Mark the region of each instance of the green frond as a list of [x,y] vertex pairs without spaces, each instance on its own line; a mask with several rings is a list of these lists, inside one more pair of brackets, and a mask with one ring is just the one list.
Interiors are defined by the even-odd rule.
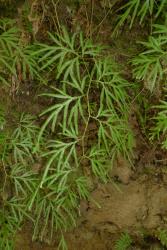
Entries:
[[99,149],[99,147],[95,146],[93,147],[92,147],[89,155],[89,159],[91,164],[91,167],[93,174],[105,183],[108,181],[109,177],[108,173],[111,168],[110,163],[106,154],[106,150],[102,149]]
[[76,180],[75,180],[77,188],[77,191],[79,195],[80,199],[87,199],[89,196],[88,185],[87,178],[83,176],[78,177]]
[[25,198],[21,198],[16,196],[13,196],[11,199],[7,200],[5,206],[9,209],[11,217],[15,220],[18,226],[22,223],[23,219],[26,219],[24,218],[31,220],[29,221],[33,221],[32,217],[29,213],[28,211],[27,200]]
[[18,198],[18,196],[22,197],[26,197],[31,193],[32,193],[35,187],[35,184],[37,180],[37,178],[33,172],[29,170],[28,169],[28,168],[22,165],[18,164],[15,165],[11,167],[11,172],[9,176],[10,179],[12,184],[14,185],[15,193]]
[[35,79],[35,78],[42,81],[42,78],[39,73],[38,60],[37,56],[34,55],[34,50],[38,49],[37,48],[36,45],[24,45],[20,43],[20,40],[21,32],[17,27],[15,23],[16,28],[5,25],[2,26],[2,31],[0,31],[0,65],[1,63],[0,70],[0,75],[1,73],[0,79],[4,84],[10,85],[12,84],[11,79],[14,75],[15,78],[18,82],[23,80],[23,81],[27,79]]
[[79,39],[80,43],[78,46],[77,35],[77,34],[70,35],[65,28],[62,29],[62,33],[61,35],[57,34],[54,35],[50,33],[49,34],[50,39],[53,44],[49,45],[43,44],[39,44],[39,50],[34,54],[38,54],[40,58],[39,62],[42,66],[42,70],[44,70],[48,68],[52,68],[52,70],[55,70],[56,78],[58,79],[62,76],[64,81],[66,81],[70,75],[76,74],[80,74],[79,70],[82,65],[86,63],[88,57],[92,57],[93,58],[98,56],[99,55],[100,47],[96,46],[93,45],[90,40],[84,39],[83,35],[81,34],[79,35]]
[[33,155],[33,150],[36,144],[37,137],[39,132],[39,127],[35,125],[35,122],[34,117],[28,114],[21,113],[20,120],[19,120],[17,128],[14,130],[12,135],[11,136],[9,146],[9,150],[12,150],[14,159],[14,162],[17,163],[21,162],[22,164],[26,165],[27,161],[34,162]]
[[44,153],[43,156],[44,157],[48,158],[48,162],[47,162],[43,176],[41,182],[40,186],[42,187],[43,183],[47,180],[47,176],[50,168],[51,168],[52,165],[54,169],[55,168],[59,171],[64,169],[69,168],[71,160],[73,161],[73,165],[76,166],[78,165],[78,161],[76,149],[76,145],[77,141],[67,142],[65,142],[57,140],[53,140],[48,143],[48,152]]
[[145,82],[145,87],[149,89],[152,93],[158,83],[159,83],[160,79],[161,81],[165,75],[166,69],[166,51],[167,39],[163,40],[161,36],[157,36],[159,37],[149,37],[149,38],[148,42],[142,42],[143,46],[145,47],[145,51],[141,53],[132,60],[133,69],[133,73],[134,77],[138,80],[144,80]]
[[110,150],[112,146],[115,147],[117,154],[122,154],[128,159],[132,158],[129,156],[132,154],[134,143],[133,133],[129,127],[127,120],[123,117],[119,117],[115,112],[115,114],[109,110],[99,110],[98,116],[96,118],[99,124],[98,135],[98,143],[100,148],[102,144],[103,145],[104,145],[108,154],[110,154]]
[[18,227],[17,223],[14,219],[13,217],[12,217],[8,214],[3,213],[3,212],[4,211],[0,210],[0,223],[1,227],[0,234],[0,249],[11,250],[15,249],[14,248],[14,238],[16,233],[16,229],[18,229]]
[[61,120],[62,128],[63,132],[68,129],[71,124],[74,124],[73,128],[77,131],[75,132],[78,133],[78,121],[80,117],[84,118],[82,104],[82,100],[83,96],[82,95],[76,96],[72,96],[67,93],[63,90],[55,89],[55,93],[45,93],[41,95],[46,96],[50,98],[53,98],[55,104],[54,104],[45,110],[41,113],[41,116],[48,114],[48,116],[41,128],[38,139],[38,143],[39,142],[46,128],[47,128],[50,123],[52,132],[54,132],[58,124]]
[[63,234],[62,233],[58,247],[58,250],[68,250],[68,248]]
[[127,233],[122,233],[122,235],[120,237],[117,241],[115,245],[115,248],[113,249],[118,250],[128,250],[132,243],[132,240],[129,234]]
[[111,109],[119,110],[119,111],[124,113],[128,105],[128,96],[126,92],[127,87],[130,85],[128,82],[121,77],[119,72],[114,63],[108,58],[105,59],[96,61],[95,64],[94,70],[96,78],[95,82],[99,85],[100,89],[101,89],[100,104],[106,106],[106,108]]
[[0,108],[0,130],[3,131],[6,123],[5,114],[4,110]]
[[165,229],[160,229],[156,232],[156,236],[160,242],[161,242],[162,246],[167,247],[167,230]]
[[[76,225],[76,219],[77,213],[76,209],[79,205],[80,198],[87,198],[89,193],[88,193],[86,185],[86,181],[84,177],[80,177],[75,180],[72,171],[68,169],[58,170],[54,168],[52,170],[45,180],[42,187],[38,192],[35,200],[34,201],[35,210],[34,211],[34,215],[36,218],[34,222],[34,232],[33,237],[35,240],[38,236],[42,241],[45,236],[49,228],[50,233],[47,238],[48,238],[50,242],[53,236],[53,232],[56,230],[62,231],[66,230],[70,227]],[[40,218],[44,216],[45,220],[42,225]]]
[[[18,74],[20,73],[22,77],[23,80],[30,79],[41,79],[41,77],[39,73],[39,67],[37,62],[38,58],[36,58],[33,54],[33,52],[35,49],[33,45],[28,45],[26,46],[18,47],[13,56],[13,63],[12,67],[16,72]],[[20,72],[17,72],[18,70],[19,67]]]
[[150,139],[152,140],[157,139],[159,140],[162,135],[163,135],[162,148],[167,148],[167,141],[166,137],[167,127],[167,102],[165,101],[160,101],[160,104],[155,106],[156,109],[157,107],[158,112],[157,114],[153,119],[155,123],[155,125],[151,128],[150,135]]
[[[133,136],[128,122],[129,110],[129,98],[128,89],[131,85],[121,75],[116,63],[108,57],[103,56],[102,47],[94,44],[81,33],[70,34],[64,27],[59,34],[50,34],[48,43],[37,43],[33,45],[21,43],[21,35],[19,29],[15,28],[7,20],[0,23],[0,80],[10,85],[14,84],[13,79],[19,84],[23,82],[34,81],[38,84],[45,83],[45,90],[40,96],[49,100],[48,105],[37,118],[29,114],[21,113],[8,128],[4,112],[0,110],[0,155],[4,170],[2,189],[6,190],[9,184],[12,194],[4,195],[2,200],[3,206],[18,227],[27,219],[33,223],[33,240],[47,241],[51,242],[54,237],[55,232],[62,235],[60,241],[59,248],[66,249],[66,245],[63,233],[77,224],[76,220],[80,212],[80,201],[89,199],[90,192],[87,178],[83,175],[84,169],[82,169],[85,159],[88,163],[93,175],[106,184],[109,179],[109,172],[112,167],[112,162],[119,153],[130,160],[133,147]],[[158,46],[152,38],[151,50],[148,44],[142,44],[148,49],[150,54],[155,50],[157,55],[164,51],[164,41],[160,40],[162,47]],[[137,18],[135,13],[133,19]]]
[[129,24],[129,28],[132,28],[133,24],[134,24],[135,20],[138,20],[140,24],[143,24],[147,17],[153,18],[154,20],[159,17],[159,15],[163,13],[167,8],[167,4],[166,0],[161,0],[163,1],[157,0],[159,1],[153,0],[144,0],[146,1],[138,0],[130,0],[128,1],[127,1],[117,10],[119,14],[118,15],[118,22],[117,22],[115,30],[116,30],[121,26],[127,21]]

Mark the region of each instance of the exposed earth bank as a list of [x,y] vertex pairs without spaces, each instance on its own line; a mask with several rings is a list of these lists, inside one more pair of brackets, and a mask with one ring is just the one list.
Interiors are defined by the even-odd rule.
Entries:
[[[117,177],[120,182],[115,185],[114,183],[102,184],[98,184],[94,191],[92,192],[91,201],[87,202],[81,203],[81,215],[78,221],[77,227],[71,232],[66,234],[66,239],[68,244],[69,250],[101,250],[114,249],[114,245],[122,232],[128,232],[131,236],[135,243],[133,244],[131,249],[163,249],[158,247],[158,242],[152,237],[156,232],[158,228],[165,228],[167,220],[167,171],[155,171],[154,167],[149,166],[149,174],[145,173],[136,178],[133,173],[121,181],[123,170],[123,166],[118,177],[119,173],[115,173],[115,177]],[[49,250],[57,249],[56,244],[50,247],[38,242],[31,243],[31,232],[26,230],[21,233],[21,237],[18,237],[18,245],[17,250],[23,249],[26,250],[31,249],[36,250],[40,249]],[[147,241],[143,239],[147,237]]]

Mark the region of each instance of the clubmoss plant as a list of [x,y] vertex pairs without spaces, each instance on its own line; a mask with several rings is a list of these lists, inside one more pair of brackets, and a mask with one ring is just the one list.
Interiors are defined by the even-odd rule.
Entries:
[[[128,97],[126,90],[129,85],[120,75],[115,66],[109,59],[100,58],[99,52],[100,48],[96,49],[90,42],[84,42],[82,35],[80,33],[78,41],[76,35],[71,38],[67,32],[63,29],[63,37],[58,36],[52,37],[53,45],[46,45],[38,52],[41,53],[45,52],[45,55],[39,61],[44,63],[42,70],[49,67],[58,75],[59,82],[58,87],[52,87],[52,91],[41,95],[52,99],[53,101],[49,107],[41,113],[41,117],[45,115],[46,119],[40,131],[38,139],[37,147],[39,146],[41,137],[46,129],[50,129],[53,134],[57,133],[57,138],[62,138],[52,142],[50,148],[54,148],[49,152],[51,156],[46,168],[44,175],[45,178],[54,159],[61,154],[64,161],[64,154],[67,149],[70,153],[66,153],[67,160],[73,161],[76,166],[88,155],[85,151],[85,139],[90,125],[93,121],[97,126],[98,130],[94,143],[98,143],[98,148],[104,147],[109,156],[115,147],[116,153],[121,153],[129,158],[132,151],[133,143],[133,137],[128,125]],[[96,102],[97,104],[96,109],[93,114],[90,107],[93,99],[92,92],[97,95]],[[82,154],[78,156],[78,146],[80,143],[82,147]],[[61,43],[68,40],[67,48]],[[62,54],[64,62],[62,65]],[[56,156],[53,157],[51,152]]]
[[[0,120],[3,132],[2,143],[0,148],[1,162],[3,169],[3,175],[2,194],[7,190],[7,194],[3,196],[3,208],[16,223],[15,231],[25,220],[29,220],[34,224],[33,239],[45,240],[50,243],[53,239],[56,231],[61,236],[59,247],[66,249],[63,233],[70,228],[76,226],[76,220],[80,213],[79,206],[82,199],[89,199],[90,192],[87,178],[84,172],[85,163],[90,170],[91,175],[106,183],[109,178],[109,171],[115,158],[120,154],[130,160],[133,152],[133,135],[128,122],[129,103],[128,90],[131,84],[122,78],[116,64],[108,57],[104,57],[105,49],[84,38],[82,33],[72,35],[63,27],[61,34],[49,34],[48,43],[37,43],[32,46],[28,45],[20,45],[18,31],[8,28],[8,24],[5,20],[0,39],[1,52],[6,61],[2,61],[3,81],[9,82],[9,76],[18,78],[18,68],[21,75],[20,81],[34,77],[40,84],[40,74],[49,76],[45,83],[45,91],[39,96],[48,100],[48,105],[39,116],[40,120],[30,114],[22,113],[19,118],[15,120],[12,128],[6,127],[3,111]],[[7,60],[7,55],[11,56]]]

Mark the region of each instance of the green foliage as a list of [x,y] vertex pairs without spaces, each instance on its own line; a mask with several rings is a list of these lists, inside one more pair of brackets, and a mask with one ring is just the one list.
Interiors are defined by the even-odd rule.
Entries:
[[29,45],[27,41],[23,42],[21,39],[21,34],[22,36],[21,30],[18,29],[15,22],[9,19],[1,19],[0,22],[0,81],[5,84],[11,86],[15,85],[15,89],[18,85],[19,87],[20,82],[25,80],[28,79],[40,79],[39,70],[36,57],[33,54],[35,49],[33,45]]
[[[3,210],[0,210],[4,214],[6,222],[2,226],[2,232],[4,231],[5,238],[2,240],[2,244],[6,244],[6,248],[1,249],[13,249],[13,238],[14,234],[22,222],[25,217],[32,220],[31,216],[28,212],[28,203],[31,195],[34,191],[36,187],[38,182],[35,174],[29,166],[30,162],[34,162],[32,153],[33,145],[35,142],[35,136],[37,139],[38,131],[38,127],[34,123],[34,119],[31,115],[22,113],[19,118],[14,125],[17,127],[12,131],[6,131],[6,125],[3,130],[2,135],[3,140],[0,141],[1,166],[4,170],[3,175],[1,192],[2,200],[2,204]],[[13,223],[12,225],[9,223]]]
[[167,247],[167,230],[163,229],[159,229],[156,233],[156,237],[158,238],[162,245],[162,246]]
[[139,122],[140,128],[141,126],[142,131],[147,138],[149,137],[149,133],[148,132],[149,128],[148,124],[149,118],[149,112],[151,108],[150,97],[150,95],[146,95],[140,94],[137,96],[138,109],[137,107],[137,117]]
[[[75,63],[72,67],[70,56],[64,56],[64,65],[69,65],[71,66],[70,70],[65,67],[66,72],[70,72],[66,75],[63,75],[63,79],[61,80],[60,88],[52,88],[53,92],[42,94],[52,99],[54,103],[41,113],[42,116],[47,115],[47,116],[39,134],[37,149],[39,145],[41,137],[48,126],[50,127],[52,133],[59,131],[62,136],[65,133],[67,137],[75,139],[75,146],[80,140],[83,142],[85,133],[86,133],[90,123],[90,119],[94,120],[97,124],[98,128],[98,139],[97,144],[101,147],[105,146],[106,152],[112,152],[112,148],[116,146],[116,152],[124,154],[129,159],[132,151],[133,143],[133,137],[128,125],[128,97],[126,91],[126,89],[129,85],[120,75],[113,62],[107,58],[108,59],[98,59],[94,46],[89,43],[88,50],[85,47],[87,43],[82,40],[81,34],[79,37],[81,54],[70,52],[78,55],[75,58]],[[96,102],[98,105],[96,109],[92,115],[90,109],[92,96],[91,95],[91,91],[95,91],[99,96]],[[45,68],[52,63],[49,62],[55,63],[55,58],[49,50],[47,58],[47,52],[44,57],[45,61]],[[55,147],[59,148],[60,152],[64,152],[64,147],[60,148],[60,142],[56,140],[54,144],[54,153],[57,157]],[[61,57],[56,54],[57,68],[59,72],[59,64],[62,67]],[[79,130],[79,129],[81,122],[86,125],[82,135]],[[88,57],[93,65],[92,70],[89,69],[89,62],[86,61]],[[71,148],[72,152],[74,147],[73,142],[68,142]],[[65,33],[67,41],[71,41],[68,34]],[[73,41],[72,48],[74,47],[74,38],[72,37]],[[50,165],[53,158],[51,156]],[[45,171],[49,168],[48,164]],[[75,163],[77,162],[75,155]],[[85,54],[88,56],[84,58]]]
[[122,234],[117,242],[116,241],[115,248],[113,249],[118,250],[128,250],[128,249],[131,245],[132,244],[132,240],[129,234],[127,233],[122,233]]
[[25,1],[24,4],[23,4],[21,9],[22,9],[21,13],[18,13],[21,15],[20,18],[22,22],[22,25],[24,25],[24,30],[25,30],[31,34],[33,33],[33,29],[32,24],[29,20],[29,16],[31,12],[31,3],[29,1]]
[[50,141],[48,147],[46,147],[50,150],[42,156],[49,157],[49,159],[46,165],[46,166],[41,183],[41,188],[43,184],[43,183],[52,164],[56,165],[57,170],[60,170],[70,166],[71,160],[73,163],[73,165],[78,163],[76,148],[76,145],[77,141],[67,142],[65,142],[56,140],[54,141]]
[[[66,230],[71,226],[75,226],[76,212],[80,199],[87,199],[89,195],[86,177],[81,176],[84,159],[87,159],[92,168],[92,173],[105,183],[108,178],[108,172],[110,168],[109,159],[113,160],[117,154],[121,154],[130,159],[133,146],[133,137],[128,125],[128,96],[125,89],[129,87],[129,83],[121,77],[116,65],[108,57],[106,60],[100,56],[101,47],[95,46],[88,40],[84,40],[82,33],[71,36],[64,28],[62,34],[50,35],[53,45],[45,45],[39,44],[39,49],[36,53],[40,63],[42,72],[50,71],[55,73],[55,78],[58,82],[56,86],[51,86],[50,91],[44,93],[40,96],[49,98],[51,100],[50,104],[41,114],[44,118],[44,122],[40,130],[36,147],[36,151],[40,150],[41,140],[45,133],[49,131],[49,138],[51,135],[52,140],[48,139],[48,142],[45,147],[45,151],[42,155],[46,162],[39,184],[32,196],[29,205],[29,209],[36,207],[34,224],[35,228],[33,237],[42,239],[47,236],[47,228],[50,228],[50,235],[47,240],[52,240],[54,230]],[[89,127],[92,123],[96,124],[97,130],[92,145],[85,150],[86,144],[86,137],[89,141]],[[92,92],[96,94],[96,105],[94,109],[91,108],[93,97]],[[40,217],[45,217],[44,227],[41,223]]]
[[60,242],[58,248],[58,250],[62,249],[63,250],[68,250],[68,248],[65,240],[63,234],[61,236]]
[[0,130],[2,131],[3,130],[6,123],[5,114],[4,110],[2,109],[0,109]]
[[[40,240],[46,239],[49,243],[52,239],[54,231],[63,231],[68,229],[72,226],[76,226],[77,210],[79,204],[79,200],[83,198],[87,199],[89,195],[86,178],[82,177],[76,177],[71,169],[68,168],[63,170],[51,169],[51,172],[45,180],[42,187],[37,193],[34,201],[35,209],[33,213],[34,215],[34,230],[33,239],[40,238]],[[44,221],[41,221],[41,218],[45,218]]]
[[[84,171],[85,167],[89,169],[92,175],[105,184],[109,179],[109,172],[116,157],[121,155],[130,161],[133,154],[133,134],[129,125],[130,96],[133,91],[130,83],[122,77],[117,65],[112,59],[110,55],[106,56],[106,51],[102,46],[93,44],[91,40],[84,37],[83,32],[71,34],[64,28],[58,33],[49,34],[48,40],[44,43],[36,41],[32,43],[31,38],[25,38],[24,29],[20,29],[15,21],[8,19],[0,19],[0,82],[10,87],[11,92],[17,92],[22,82],[29,83],[44,83],[45,87],[40,96],[46,104],[38,118],[28,114],[22,113],[19,118],[8,117],[4,110],[0,108],[0,161],[2,177],[0,188],[1,193],[0,222],[1,226],[0,239],[0,249],[14,250],[13,241],[17,230],[25,220],[31,221],[34,226],[32,235],[34,240],[44,240],[50,243],[54,237],[55,231],[60,237],[58,249],[66,250],[67,247],[63,233],[76,225],[76,221],[79,214],[80,201],[89,199],[90,192],[88,182]],[[140,54],[131,60],[133,75],[137,80],[144,82],[144,87],[153,92],[160,83],[165,84],[167,64],[167,30],[166,25],[154,24],[152,34],[147,41],[140,43],[143,50]],[[116,8],[119,4],[118,15],[118,20],[115,31],[127,21],[131,29],[137,19],[143,26],[150,17],[150,25],[158,18],[159,21],[164,18],[167,5],[167,0],[130,0],[123,2],[109,4],[109,8]],[[162,143],[162,147],[167,149],[167,111],[167,103],[164,99],[156,108],[158,112],[153,119],[156,125],[151,129],[150,140],[158,139]],[[132,245],[132,239],[128,233],[122,233],[115,245],[115,250],[126,250]],[[36,21],[29,22],[27,16],[30,11],[31,6],[25,3],[22,10],[22,25],[31,33]],[[167,230],[159,230],[156,235],[163,245],[167,247]],[[148,118],[147,111],[139,117],[143,130]],[[42,23],[45,19],[45,6],[41,6],[43,12]],[[147,102],[143,101],[144,109],[148,109]],[[12,128],[8,123],[8,119],[12,119]]]
[[28,114],[26,114],[22,113],[19,120],[16,128],[10,138],[9,146],[9,150],[12,150],[13,154],[13,159],[15,163],[17,163],[21,162],[22,164],[26,164],[29,162],[34,162],[33,153],[33,149],[35,146],[39,129],[39,128],[36,124],[35,126],[35,121],[34,117]]
[[128,21],[130,23],[129,26],[131,28],[133,26],[135,19],[138,19],[140,24],[144,23],[145,20],[147,16],[151,17],[151,18],[155,19],[166,10],[167,5],[167,1],[165,0],[157,0],[159,1],[153,0],[128,0],[130,1],[126,1],[126,3],[117,10],[120,12],[118,20],[119,20],[116,26],[116,29],[125,23],[125,21]]
[[6,76],[9,72],[9,74],[15,75],[14,69],[13,69],[11,64],[14,62],[11,60],[11,56],[17,45],[19,41],[19,32],[17,28],[12,28],[12,25],[14,25],[14,22],[10,20],[6,19],[2,19],[0,22],[0,53],[1,57],[0,62],[0,79],[3,83],[8,84],[8,79],[7,81]]
[[15,231],[16,223],[13,218],[8,215],[3,213],[4,212],[0,210],[0,249],[9,250],[13,250],[14,248],[14,241],[13,241],[16,230]]
[[122,117],[120,119],[116,113],[115,115],[109,110],[104,110],[106,111],[100,113],[96,118],[97,119],[99,123],[98,138],[98,142],[99,146],[104,144],[107,152],[109,153],[113,151],[113,150],[116,151],[116,155],[121,154],[125,156],[129,161],[132,153],[132,149],[134,144],[133,139],[133,135],[131,131],[128,126],[127,120],[124,117],[124,121]]
[[89,159],[90,161],[93,174],[98,177],[104,182],[106,183],[109,177],[108,174],[109,168],[111,168],[110,164],[112,163],[110,162],[109,161],[107,156],[106,158],[106,150],[104,149],[100,149],[97,147],[92,147],[89,155]]
[[[17,227],[26,218],[32,221],[34,225],[33,239],[40,238],[40,240],[47,239],[48,242],[51,242],[54,232],[66,230],[71,226],[76,226],[75,221],[78,213],[80,199],[87,199],[89,195],[87,180],[85,176],[80,176],[76,169],[71,169],[71,157],[77,160],[75,149],[75,140],[71,149],[71,143],[59,141],[49,141],[46,147],[47,152],[41,154],[44,159],[48,160],[47,164],[42,177],[35,172],[33,170],[30,166],[34,164],[35,158],[33,154],[33,150],[40,129],[35,124],[34,119],[31,115],[22,113],[16,127],[16,128],[8,138],[8,145],[6,149],[6,156],[3,160],[3,164],[5,169],[5,180],[3,185],[2,192],[8,187],[7,196],[3,198],[5,209],[9,211],[9,214],[16,222]],[[12,189],[12,197],[10,197],[9,190]],[[67,136],[70,131],[66,131]],[[41,217],[45,219],[41,222]],[[10,163],[10,169],[7,167]],[[30,210],[33,206],[33,211]]]
[[34,186],[36,179],[36,177],[34,173],[26,167],[23,165],[15,164],[17,165],[12,166],[12,168],[9,177],[10,179],[15,192],[15,195],[18,197],[27,198],[29,194],[33,192]]
[[160,140],[161,139],[162,144],[162,148],[163,148],[167,149],[167,137],[166,139],[167,131],[167,102],[165,101],[161,101],[159,105],[158,105],[154,107],[158,109],[158,112],[154,118],[153,119],[155,120],[155,124],[154,127],[151,128],[150,139],[152,140],[156,139]]
[[141,42],[145,49],[144,52],[141,53],[132,60],[133,69],[133,73],[134,77],[138,80],[144,80],[145,87],[151,91],[152,92],[159,83],[159,82],[163,80],[166,75],[166,67],[167,59],[166,55],[167,45],[167,37],[164,31],[165,27],[157,25],[155,27],[155,36],[150,36],[148,41],[146,42]]
[[[103,182],[108,182],[108,173],[116,156],[120,154],[131,160],[133,145],[133,136],[129,126],[128,119],[129,99],[127,90],[131,85],[122,78],[116,64],[108,57],[104,59],[102,47],[92,43],[89,39],[85,39],[82,33],[70,35],[64,27],[61,34],[50,34],[48,44],[37,43],[33,45],[23,44],[20,40],[20,31],[11,27],[11,23],[6,20],[2,22],[0,37],[0,52],[4,61],[0,65],[3,81],[12,85],[18,85],[21,81],[37,79],[39,84],[42,78],[38,75],[47,75],[48,79],[45,92],[40,97],[48,99],[48,107],[43,110],[40,115],[42,124],[40,128],[35,117],[29,114],[22,113],[19,118],[14,118],[13,128],[6,127],[6,120],[3,110],[0,114],[0,125],[3,132],[0,149],[1,161],[4,170],[2,188],[3,206],[10,216],[16,223],[15,230],[22,224],[25,219],[31,220],[34,226],[33,239],[45,240],[51,242],[56,231],[61,235],[59,248],[67,249],[63,232],[76,225],[76,220],[79,213],[80,200],[89,198],[89,186],[83,170],[85,159],[88,163],[93,174]],[[95,132],[91,131],[91,126],[95,126]],[[5,197],[4,190],[8,190]]]
[[[57,89],[52,89],[56,91],[52,93],[46,93],[42,95],[47,97],[54,98],[55,100],[54,104],[47,109],[42,112],[41,115],[49,114],[49,115],[42,127],[42,128],[39,135],[39,142],[40,140],[42,135],[47,126],[51,123],[51,128],[52,132],[54,132],[58,122],[57,121],[61,114],[62,116],[62,121],[61,125],[62,125],[63,132],[67,130],[67,128],[71,125],[72,121],[74,123],[74,127],[72,128],[73,132],[77,133],[78,131],[78,122],[80,114],[83,118],[83,108],[81,104],[84,95],[73,96],[68,94],[67,91],[65,91]],[[70,111],[70,115],[68,117],[68,115]],[[76,137],[76,135],[73,136]]]
[[79,34],[79,37],[77,37],[77,33],[74,33],[74,35],[70,36],[66,29],[62,27],[62,34],[56,34],[54,35],[49,32],[49,36],[51,41],[51,45],[43,44],[39,44],[39,50],[34,54],[37,54],[39,58],[39,62],[42,70],[47,69],[51,71],[55,71],[55,75],[56,79],[62,78],[65,81],[69,80],[69,84],[75,75],[78,77],[75,82],[72,82],[72,84],[76,84],[79,86],[74,86],[81,88],[77,82],[77,81],[81,82],[80,67],[87,62],[88,66],[91,61],[91,59],[99,54],[100,47],[93,45],[90,40],[87,39],[85,40],[82,33]]

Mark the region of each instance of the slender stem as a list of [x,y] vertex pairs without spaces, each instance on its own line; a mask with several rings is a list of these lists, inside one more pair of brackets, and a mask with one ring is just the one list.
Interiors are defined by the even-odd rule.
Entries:
[[90,79],[86,95],[87,108],[88,112],[88,119],[87,119],[83,135],[82,136],[82,146],[83,158],[85,155],[85,137],[88,127],[91,115],[90,106],[89,99],[89,95],[91,83],[91,79]]
[[55,4],[53,0],[52,0],[52,4],[53,4],[55,10],[55,14],[57,21],[57,27],[56,27],[59,34],[60,34],[61,28],[58,16],[57,9],[57,5],[60,1],[61,0],[57,0]]

